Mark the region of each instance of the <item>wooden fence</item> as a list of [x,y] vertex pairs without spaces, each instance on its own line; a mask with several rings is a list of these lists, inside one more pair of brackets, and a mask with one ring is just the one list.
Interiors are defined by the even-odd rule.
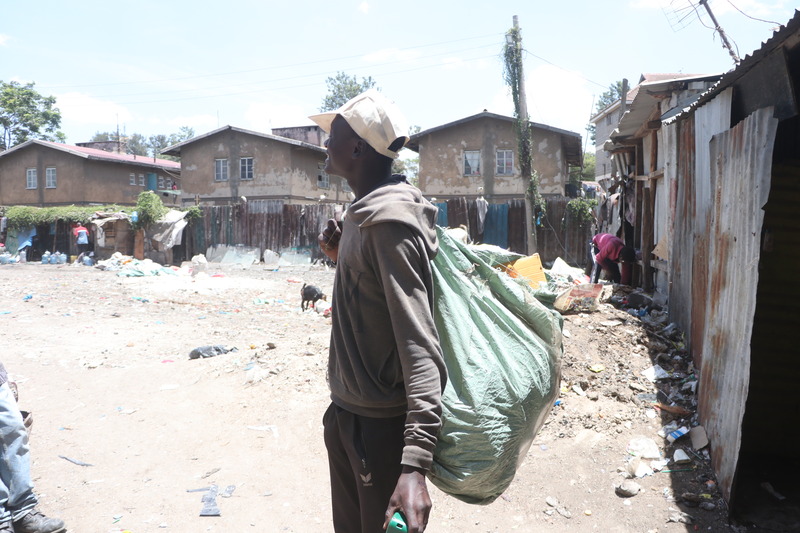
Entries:
[[[317,244],[317,236],[327,221],[342,207],[332,204],[310,204],[306,205],[286,204],[280,200],[261,200],[223,206],[201,206],[203,217],[192,221],[185,232],[185,259],[204,252],[211,246],[218,244],[251,246],[281,252],[288,250],[309,252],[312,259],[323,258]],[[525,255],[527,246],[524,200],[518,199],[501,204],[489,204],[482,229],[478,223],[478,205],[475,199],[457,198],[436,204],[440,211],[437,223],[443,226],[456,227],[464,225],[474,241],[494,244]],[[537,227],[538,253],[545,264],[560,257],[572,265],[584,267],[588,262],[588,243],[592,235],[591,227],[563,223],[568,197],[547,197],[546,213]]]

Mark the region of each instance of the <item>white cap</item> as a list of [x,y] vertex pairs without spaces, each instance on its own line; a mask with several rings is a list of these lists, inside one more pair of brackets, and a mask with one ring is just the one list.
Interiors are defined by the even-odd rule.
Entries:
[[388,148],[399,138],[405,138],[400,148],[408,141],[408,127],[405,119],[395,104],[376,90],[371,89],[353,98],[334,111],[310,116],[309,118],[321,127],[325,132],[330,133],[331,125],[336,115],[341,115],[355,132],[360,137],[379,153],[389,158],[396,159],[399,153]]

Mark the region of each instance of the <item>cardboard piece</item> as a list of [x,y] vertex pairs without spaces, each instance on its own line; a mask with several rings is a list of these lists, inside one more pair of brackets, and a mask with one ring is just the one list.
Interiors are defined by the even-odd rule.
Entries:
[[703,426],[696,426],[689,431],[689,435],[694,449],[699,450],[707,446],[709,442],[706,432]]
[[538,252],[528,257],[524,257],[506,265],[507,272],[511,277],[515,278],[519,277],[528,279],[531,287],[535,289],[539,289],[539,283],[547,281]]

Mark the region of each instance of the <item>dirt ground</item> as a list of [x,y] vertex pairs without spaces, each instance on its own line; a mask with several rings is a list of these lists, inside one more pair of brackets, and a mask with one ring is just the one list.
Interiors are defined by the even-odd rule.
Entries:
[[[334,272],[320,267],[210,269],[208,274],[127,278],[86,266],[28,264],[0,266],[0,336],[3,342],[2,361],[20,387],[20,407],[33,413],[31,441],[34,480],[43,512],[65,519],[71,533],[148,532],[328,532],[330,528],[328,474],[320,420],[329,400],[325,376],[330,320],[313,311],[301,312],[299,292],[303,282],[314,283],[329,292]],[[431,487],[434,506],[428,529],[431,533],[480,532],[484,533],[589,531],[622,532],[730,531],[725,505],[711,475],[707,453],[693,449],[687,435],[671,445],[656,432],[673,418],[688,426],[692,415],[679,417],[653,407],[653,402],[676,403],[693,412],[689,359],[680,349],[680,336],[606,303],[595,313],[566,316],[561,396],[505,495],[486,507],[465,504]],[[692,460],[634,480],[642,490],[632,498],[617,495],[614,488],[625,480],[631,440],[641,436],[654,440],[659,452],[669,459],[680,446]],[[236,488],[229,497],[217,496],[220,517],[201,517],[203,491],[211,485]],[[238,350],[211,358],[189,359],[192,348],[221,344]],[[672,375],[655,385],[640,373],[657,362]]]

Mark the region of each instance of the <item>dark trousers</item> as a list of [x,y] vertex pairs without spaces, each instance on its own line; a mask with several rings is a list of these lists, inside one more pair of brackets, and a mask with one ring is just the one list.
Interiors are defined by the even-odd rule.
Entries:
[[331,403],[323,418],[325,444],[328,451],[334,531],[338,533],[381,533],[388,504],[402,469],[401,461],[404,444],[405,415],[391,418],[371,418],[353,414]]

